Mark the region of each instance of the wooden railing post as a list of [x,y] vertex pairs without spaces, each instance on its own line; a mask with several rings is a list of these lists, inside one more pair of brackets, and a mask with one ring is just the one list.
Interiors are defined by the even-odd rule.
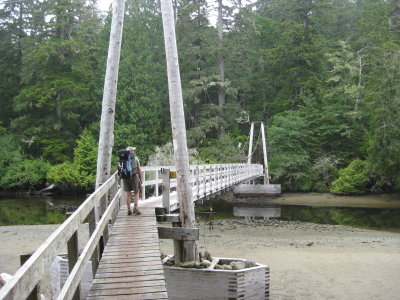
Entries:
[[[111,188],[110,189],[110,194],[109,192],[110,199],[113,199],[115,195],[119,192],[118,185],[118,180],[115,180],[115,182]],[[120,200],[114,211],[112,215],[112,224],[114,224],[116,218],[120,207],[121,205],[121,203]]]
[[196,176],[196,194],[198,200],[200,196],[200,176],[199,172],[200,172],[199,166],[196,166],[195,172]]
[[209,169],[210,183],[210,193],[212,193],[213,189],[213,177],[214,173],[213,170],[213,166],[211,165]]
[[203,168],[203,173],[202,171],[203,175],[203,194],[206,195],[207,189],[207,181],[206,168],[205,166],[201,167]]
[[145,175],[146,173],[143,169],[142,174],[142,179],[143,181],[141,187],[141,199],[143,202],[146,198],[145,193]]
[[[39,300],[41,299],[40,292],[40,283],[38,283],[34,288],[30,294],[26,299],[29,300]],[[21,266],[32,256],[33,252],[30,253],[21,255],[20,256],[20,262]]]
[[[68,259],[69,272],[71,272],[75,265],[78,259],[79,255],[78,233],[76,230],[74,233],[68,241],[67,243]],[[78,286],[73,297],[73,300],[79,300],[80,298],[80,285],[78,285]]]
[[[110,193],[106,193],[100,200],[100,218],[103,216],[107,208],[108,204],[108,194]],[[106,226],[104,230],[102,239],[100,243],[100,258],[108,240],[109,235],[108,230],[108,226]]]
[[[91,257],[92,264],[92,268],[93,276],[95,275],[98,267],[100,258],[100,254],[99,247],[96,247]],[[89,214],[89,237],[92,236],[92,235],[96,228],[96,219],[95,215],[96,207],[94,207]]]
[[166,209],[166,213],[169,214],[170,212],[170,169],[164,168],[162,170],[161,168],[162,182],[162,204],[165,209]]
[[159,171],[157,171],[159,170],[155,171],[155,178],[156,182],[155,189],[155,196],[158,197],[159,195]]

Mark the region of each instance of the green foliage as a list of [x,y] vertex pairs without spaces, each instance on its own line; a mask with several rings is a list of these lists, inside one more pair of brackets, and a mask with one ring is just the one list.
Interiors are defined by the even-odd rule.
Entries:
[[[131,13],[126,15],[121,53],[120,72],[116,107],[115,126],[115,149],[121,149],[129,145],[137,147],[137,154],[144,165],[155,146],[165,144],[169,139],[169,125],[162,126],[160,122],[164,121],[165,110],[169,112],[166,80],[165,65],[160,52],[163,48],[161,18],[157,3],[153,1],[142,1],[138,2],[132,1],[129,9]],[[147,21],[143,22],[144,17]]]
[[[174,166],[175,164],[175,160],[173,146],[171,142],[159,147],[157,146],[154,153],[150,155],[147,165],[150,166]],[[201,164],[201,162],[199,158],[199,155],[196,149],[188,149],[189,161],[190,164]]]
[[[23,150],[35,157],[43,157],[54,163],[60,163],[72,156],[72,146],[81,131],[92,120],[86,111],[90,111],[93,70],[95,66],[95,57],[89,54],[94,52],[94,42],[96,38],[96,33],[93,26],[86,20],[96,20],[96,16],[92,8],[85,6],[84,1],[79,0],[71,2],[48,1],[44,3],[36,2],[28,4],[30,9],[41,13],[40,17],[33,15],[28,25],[36,28],[30,28],[29,33],[18,42],[24,50],[20,52],[22,87],[12,101],[13,111],[17,115],[11,123],[11,128],[26,140],[33,142]],[[88,30],[92,34],[92,38],[87,37]]]
[[23,160],[23,155],[21,147],[18,141],[16,136],[8,134],[2,134],[0,137],[0,178],[1,178],[9,166],[22,160]]
[[314,184],[311,190],[322,192],[328,192],[330,189],[332,181],[338,176],[338,169],[339,161],[333,157],[326,156],[318,158],[314,162],[314,164],[311,168],[309,176],[310,176]]
[[269,158],[272,181],[278,183],[282,184],[285,189],[294,190],[302,190],[306,191],[310,189],[310,184],[307,172],[311,165],[309,155],[306,149],[310,142],[311,132],[306,121],[299,112],[289,111],[275,117],[268,129],[269,151]]
[[[378,0],[323,0],[315,1],[293,0],[271,0],[248,4],[243,1],[228,1],[224,7],[224,28],[222,45],[219,41],[217,29],[209,23],[208,14],[214,14],[209,1],[175,0],[176,33],[189,148],[196,148],[206,162],[235,162],[243,160],[250,121],[264,121],[267,125],[269,158],[272,181],[280,183],[288,190],[306,191],[311,190],[326,191],[337,174],[338,163],[346,165],[357,157],[367,161],[369,173],[369,189],[375,191],[398,191],[400,186],[400,125],[399,120],[400,12],[394,1]],[[0,176],[8,168],[27,157],[47,160],[56,165],[48,175],[52,180],[90,189],[94,182],[95,141],[79,137],[87,127],[95,137],[98,133],[111,18],[111,14],[100,18],[91,1],[50,1],[6,2],[0,9],[0,104],[2,108],[0,112]],[[135,145],[143,165],[155,151],[159,154],[165,151],[155,148],[171,141],[170,116],[162,24],[159,2],[151,0],[127,0],[115,113],[114,150]],[[225,81],[221,81],[218,65],[221,50],[225,59]],[[218,107],[218,92],[221,87],[225,89],[226,101],[224,107]],[[255,152],[254,162],[262,162],[262,155],[259,147]]]
[[233,140],[229,138],[225,138],[223,139],[209,139],[203,142],[201,147],[199,148],[199,152],[201,160],[208,164],[234,163],[244,162],[248,160],[244,152],[248,149],[242,149],[238,147],[240,145]]
[[88,191],[92,190],[94,186],[96,177],[97,155],[97,145],[95,140],[91,133],[87,130],[84,130],[77,142],[77,146],[74,150],[74,158],[73,163],[67,162],[53,166],[47,174],[47,181],[69,186],[72,189],[80,189]]
[[366,188],[366,184],[368,180],[367,174],[368,176],[367,163],[359,159],[354,159],[346,168],[339,170],[339,176],[336,180],[332,182],[331,192],[337,194],[360,194],[365,193]]
[[29,189],[43,186],[45,183],[46,174],[50,168],[50,164],[46,161],[42,160],[34,160],[24,159],[26,160],[19,161],[12,164],[5,170],[4,174],[0,180],[0,185],[5,188],[9,189],[13,188],[24,189]]
[[379,190],[385,189],[392,190],[398,189],[400,185],[400,83],[400,49],[399,45],[392,43],[385,43],[371,53],[373,63],[375,67],[368,79],[369,92],[367,97],[368,103],[367,107],[370,111],[369,116],[371,120],[370,126],[368,146],[368,161],[371,173],[376,176],[376,188]]

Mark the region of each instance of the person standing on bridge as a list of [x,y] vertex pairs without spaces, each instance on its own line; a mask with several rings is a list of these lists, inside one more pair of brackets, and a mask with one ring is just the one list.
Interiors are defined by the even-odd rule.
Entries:
[[122,179],[123,183],[123,188],[125,192],[126,198],[126,202],[128,211],[128,215],[132,215],[131,204],[131,198],[133,195],[134,205],[133,214],[140,215],[141,213],[139,209],[139,197],[141,188],[142,180],[142,175],[140,163],[139,159],[134,154],[136,147],[129,147],[125,148],[131,152],[130,156],[133,158],[132,163],[132,169],[137,169],[133,171],[134,175],[126,179]]

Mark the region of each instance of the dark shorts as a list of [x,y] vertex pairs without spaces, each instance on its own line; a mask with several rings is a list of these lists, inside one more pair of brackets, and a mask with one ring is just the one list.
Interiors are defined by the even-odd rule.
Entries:
[[133,178],[127,179],[123,179],[123,190],[127,192],[134,191],[139,191],[140,189],[138,174],[137,174],[132,177]]

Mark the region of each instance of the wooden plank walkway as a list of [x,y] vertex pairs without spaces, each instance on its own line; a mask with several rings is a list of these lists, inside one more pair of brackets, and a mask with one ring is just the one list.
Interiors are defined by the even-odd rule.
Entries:
[[160,257],[160,251],[155,212],[153,205],[141,205],[145,203],[140,201],[142,214],[138,216],[134,215],[128,216],[127,211],[125,207],[120,210],[110,236],[108,243],[104,250],[91,290],[87,299],[164,299],[168,299],[163,269]]

